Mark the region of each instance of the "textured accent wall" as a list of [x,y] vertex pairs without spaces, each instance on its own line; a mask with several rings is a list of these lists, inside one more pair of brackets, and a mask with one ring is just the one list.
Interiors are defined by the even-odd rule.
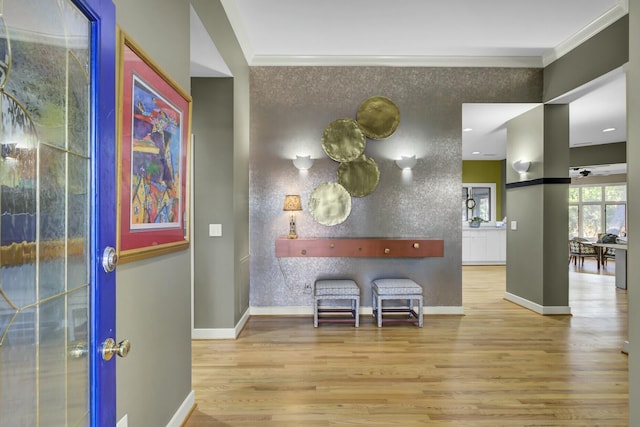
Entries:
[[[304,285],[320,278],[349,277],[357,281],[362,291],[362,305],[371,305],[370,284],[372,279],[395,276],[412,278],[424,286],[426,306],[462,306],[460,186],[462,181],[461,136],[462,103],[513,102],[540,102],[542,95],[542,71],[537,69],[473,68],[319,67],[252,67],[251,71],[250,226],[251,256],[250,275],[251,281],[250,302],[252,307],[296,307],[312,305],[312,295],[304,292]],[[321,182],[335,181],[338,164],[326,156],[321,147],[321,136],[327,124],[338,118],[354,118],[361,102],[374,95],[383,95],[394,101],[400,110],[400,126],[390,138],[380,141],[368,140],[365,153],[375,159],[380,169],[380,184],[370,196],[352,199],[352,213],[344,223],[331,227],[323,226],[313,221],[306,207],[310,192]],[[275,239],[288,233],[288,215],[281,210],[285,194],[301,194],[304,208],[297,216],[299,237],[412,237],[445,239],[445,254],[443,258],[412,259],[290,258],[276,259],[275,254]],[[295,156],[309,154],[317,161],[307,173],[296,170],[291,161]],[[416,154],[419,160],[412,172],[402,171],[393,162],[401,156]]]

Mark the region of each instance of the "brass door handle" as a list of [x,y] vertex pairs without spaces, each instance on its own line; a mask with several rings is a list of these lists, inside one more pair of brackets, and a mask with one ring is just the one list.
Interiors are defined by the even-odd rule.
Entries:
[[124,340],[116,344],[115,340],[113,338],[109,338],[103,343],[102,354],[103,360],[108,361],[114,356],[112,355],[117,355],[120,357],[126,357],[130,351],[131,347],[129,340]]

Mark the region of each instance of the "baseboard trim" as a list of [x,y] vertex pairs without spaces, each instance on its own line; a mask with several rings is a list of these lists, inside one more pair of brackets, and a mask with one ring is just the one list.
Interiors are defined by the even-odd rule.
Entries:
[[235,328],[235,334],[234,338],[238,338],[237,337],[240,333],[246,324],[250,317],[250,307],[246,309],[243,315],[237,324]]
[[189,416],[192,411],[195,404],[195,393],[193,389],[191,391],[181,405],[178,410],[174,415],[167,425],[167,427],[181,427],[185,422]]
[[422,308],[425,315],[464,315],[464,306],[427,306]]
[[[235,328],[194,328],[192,331],[192,339],[211,340],[236,339],[251,316],[313,316],[313,307],[309,306],[292,306],[290,307],[251,307],[245,312]],[[424,316],[433,315],[464,315],[464,307],[460,306],[425,306],[423,310]],[[372,307],[366,306],[360,308],[360,312],[361,316],[372,316]]]
[[504,299],[528,309],[542,315],[571,315],[571,306],[544,306],[530,301],[526,299],[510,293],[505,291]]
[[[296,306],[290,307],[251,307],[251,316],[313,316],[313,307],[309,306],[300,307]],[[423,311],[424,315],[464,315],[464,307],[460,306],[424,306]],[[372,315],[372,306],[360,306],[360,315]]]
[[277,307],[250,307],[250,311],[252,316],[286,316],[309,315],[313,315],[313,306],[289,306],[283,307],[279,306]]
[[247,322],[250,316],[250,309],[247,309],[237,324],[234,328],[194,328],[192,331],[192,339],[236,339],[239,334]]

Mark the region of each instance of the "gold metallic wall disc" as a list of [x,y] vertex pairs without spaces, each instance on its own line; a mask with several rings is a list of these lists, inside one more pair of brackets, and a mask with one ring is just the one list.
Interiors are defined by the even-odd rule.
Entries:
[[336,225],[344,222],[351,212],[351,197],[345,188],[338,183],[326,182],[317,186],[312,192],[309,198],[308,205],[308,209],[315,221],[323,225],[330,226]]
[[354,197],[363,197],[372,193],[378,185],[380,174],[379,169],[374,159],[363,154],[361,157],[353,161],[347,163],[343,163],[339,166],[337,174],[339,183]]
[[322,146],[327,155],[332,159],[339,162],[348,162],[354,160],[364,153],[366,142],[366,137],[356,121],[352,119],[337,119],[329,124],[324,131],[322,138]]
[[398,127],[400,120],[400,113],[398,108],[392,100],[382,96],[377,96],[366,99],[360,106],[357,113],[357,121],[367,137],[374,139],[384,139],[392,135]]

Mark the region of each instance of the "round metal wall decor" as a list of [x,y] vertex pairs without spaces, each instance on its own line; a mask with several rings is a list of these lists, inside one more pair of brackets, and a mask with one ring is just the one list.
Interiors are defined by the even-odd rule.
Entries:
[[399,125],[400,119],[400,113],[398,108],[392,100],[382,96],[376,96],[366,99],[360,106],[357,113],[357,121],[367,137],[378,140],[387,138],[393,134]]
[[339,162],[348,162],[354,160],[362,155],[365,149],[366,141],[366,137],[363,131],[354,119],[336,119],[328,125],[324,131],[322,138],[322,146],[327,155],[332,159]]
[[330,226],[337,225],[345,221],[351,211],[351,197],[345,188],[338,183],[326,182],[317,186],[312,192],[309,198],[308,205],[308,209],[315,221],[323,225]]
[[339,183],[348,191],[351,196],[356,197],[363,197],[372,193],[378,185],[380,174],[379,169],[374,159],[365,155],[351,162],[343,163],[339,166],[337,174]]

